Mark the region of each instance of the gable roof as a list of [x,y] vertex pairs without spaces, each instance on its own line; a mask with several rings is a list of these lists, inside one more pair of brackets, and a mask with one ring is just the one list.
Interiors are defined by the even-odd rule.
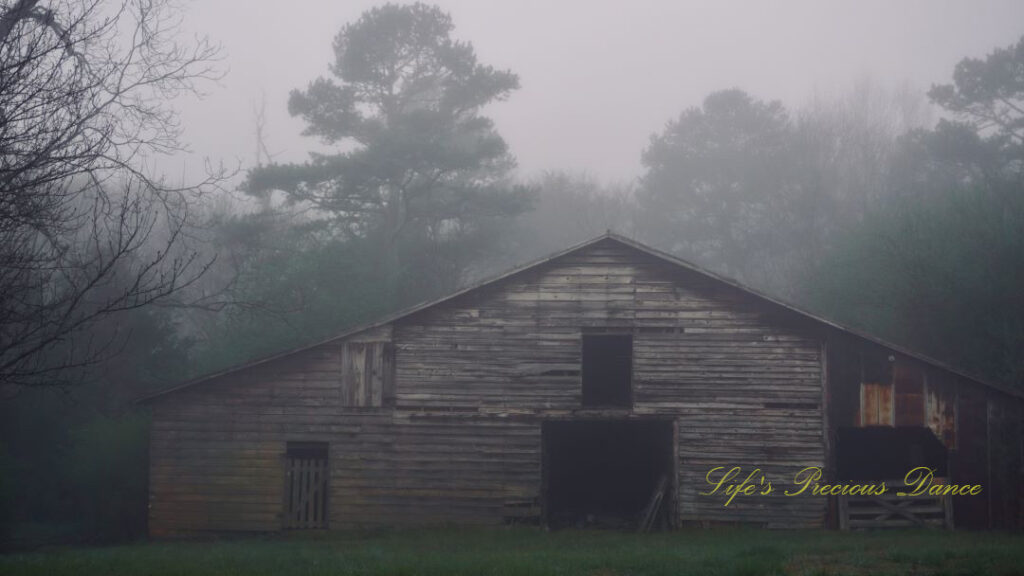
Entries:
[[381,327],[429,308],[437,306],[479,289],[499,283],[567,255],[606,241],[614,242],[691,272],[701,275],[738,290],[755,298],[837,331],[883,347],[908,357],[1007,394],[1024,399],[1024,392],[998,383],[987,381],[954,368],[943,362],[809,312],[729,278],[609,230],[604,234],[533,261],[515,267],[499,275],[476,282],[445,296],[417,304],[369,323],[356,326],[340,334],[318,342],[278,353],[197,378],[139,399],[139,403],[147,403],[188,388],[243,370],[264,364],[346,338],[370,329]]

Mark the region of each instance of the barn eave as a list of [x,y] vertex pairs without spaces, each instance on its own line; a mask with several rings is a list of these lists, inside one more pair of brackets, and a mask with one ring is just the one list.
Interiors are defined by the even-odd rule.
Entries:
[[530,270],[601,242],[612,241],[677,267],[703,276],[744,293],[772,306],[812,322],[820,326],[885,348],[899,354],[1013,397],[1024,399],[1024,392],[1005,385],[989,381],[964,372],[926,355],[886,341],[880,338],[849,327],[807,311],[734,280],[609,230],[601,235],[536,260],[514,267],[499,275],[476,282],[445,296],[417,304],[372,322],[357,326],[340,334],[312,344],[291,349],[197,378],[138,399],[137,403],[145,404],[157,401],[169,395],[207,383],[237,372],[264,365],[296,354],[351,337],[362,332],[382,327],[420,312],[451,301],[482,288],[499,284]]

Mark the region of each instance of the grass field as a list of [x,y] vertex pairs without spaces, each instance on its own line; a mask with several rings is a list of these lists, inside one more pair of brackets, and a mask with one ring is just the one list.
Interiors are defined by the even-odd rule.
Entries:
[[281,576],[300,575],[587,575],[594,576],[690,574],[699,575],[792,574],[796,575],[859,574],[1024,575],[1024,534],[924,532],[862,533],[725,530],[687,530],[663,534],[639,535],[610,532],[568,531],[549,533],[534,529],[445,529],[409,532],[341,533],[316,536],[283,536],[195,542],[148,543],[102,548],[57,548],[0,556],[0,575],[228,575],[261,574]]

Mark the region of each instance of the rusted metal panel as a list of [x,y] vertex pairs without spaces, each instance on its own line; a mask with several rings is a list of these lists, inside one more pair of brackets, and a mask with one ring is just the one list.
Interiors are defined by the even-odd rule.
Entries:
[[893,426],[895,419],[894,409],[893,376],[892,356],[886,350],[873,346],[863,348],[859,351],[860,387],[859,417],[857,421],[859,426]]
[[905,361],[897,361],[894,366],[893,381],[894,405],[894,425],[899,426],[923,426],[925,422],[924,377],[923,366]]
[[860,426],[893,426],[894,420],[893,386],[888,383],[861,383],[861,395]]
[[948,378],[937,372],[927,374],[925,386],[925,425],[931,429],[947,448],[952,450],[957,448],[956,420],[956,390]]

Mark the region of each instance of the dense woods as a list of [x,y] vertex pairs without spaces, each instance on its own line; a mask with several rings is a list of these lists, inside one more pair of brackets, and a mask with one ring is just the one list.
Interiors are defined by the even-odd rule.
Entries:
[[[316,153],[301,165],[253,161],[231,187],[222,171],[201,182],[173,186],[144,170],[140,155],[179,149],[170,99],[217,75],[211,45],[170,46],[169,39],[139,41],[149,67],[134,66],[138,51],[97,51],[95,39],[116,31],[91,2],[67,2],[52,11],[24,0],[0,3],[0,392],[0,537],[117,539],[139,535],[145,520],[146,415],[132,403],[140,396],[198,375],[311,342],[612,229],[822,315],[948,362],[964,371],[1014,387],[1024,384],[1024,41],[951,66],[950,82],[921,93],[863,82],[838,97],[817,97],[798,107],[732,87],[711,93],[697,106],[685,105],[638,155],[645,171],[635,182],[609,183],[568,171],[524,176],[487,110],[517,96],[517,74],[478,62],[472,43],[455,40],[453,17],[426,4],[377,7],[339,30],[329,74],[291,92],[288,111],[306,124],[305,135],[333,146],[337,154]],[[166,12],[127,11],[123,21],[144,31]],[[118,71],[127,71],[119,85],[107,82]],[[136,90],[154,105],[139,108]]]

